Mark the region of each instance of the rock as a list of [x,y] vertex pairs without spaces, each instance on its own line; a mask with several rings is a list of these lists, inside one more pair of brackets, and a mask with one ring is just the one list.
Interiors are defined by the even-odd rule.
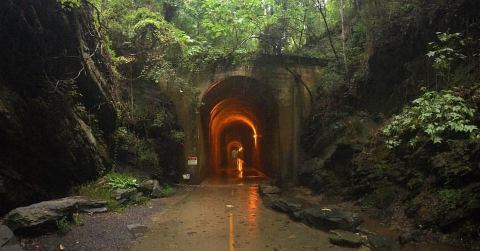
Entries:
[[0,251],[24,251],[24,250],[20,245],[16,244],[15,245],[11,245],[0,247]]
[[159,186],[160,187],[155,187],[150,195],[151,198],[161,198],[163,197],[163,193],[161,187]]
[[155,189],[160,189],[160,186],[158,181],[156,180],[145,180],[140,184],[139,189],[141,191],[147,195],[151,195]]
[[142,236],[149,231],[149,228],[147,226],[139,224],[130,224],[126,226],[130,232],[133,236],[137,238]]
[[16,208],[8,213],[5,217],[5,224],[13,230],[37,226],[48,222],[52,222],[60,219],[65,216],[71,215],[72,213],[84,210],[90,208],[98,208],[106,206],[106,201],[94,200],[81,196],[76,196],[37,203],[29,206]]
[[369,240],[372,251],[400,251],[400,245],[395,241],[394,240],[384,236],[374,235],[370,235],[372,236],[368,236],[368,240]]
[[358,226],[362,223],[362,219],[360,218],[358,214],[350,212],[337,209],[320,208],[316,207],[312,207],[301,211],[301,218],[303,218],[304,222],[318,229],[322,230],[326,230],[339,229],[344,230],[355,231]]
[[135,197],[137,193],[137,189],[135,188],[118,188],[120,189],[115,189],[113,192],[113,198],[114,198],[118,201],[123,204],[125,204],[129,202],[134,201],[134,197]]
[[294,212],[290,215],[291,219],[292,219],[296,221],[301,221],[303,219],[303,215],[301,210],[299,211]]
[[266,205],[273,209],[281,212],[286,213],[292,216],[296,212],[300,211],[302,208],[301,204],[295,202],[286,198],[281,197],[275,194],[266,194],[264,198]]
[[131,197],[131,201],[135,203],[141,202],[144,197],[144,194],[142,192],[138,192],[136,193]]
[[12,231],[8,227],[4,225],[0,225],[0,247],[7,245],[12,244],[15,242],[15,237]]
[[91,214],[99,213],[103,213],[108,212],[108,208],[104,207],[100,207],[102,208],[94,208],[84,209],[80,212]]
[[355,248],[356,248],[360,247],[363,243],[364,241],[362,237],[355,233],[342,230],[331,230],[328,238],[331,243],[340,246]]
[[259,189],[260,194],[264,195],[269,194],[279,194],[281,193],[281,189],[279,187],[267,185],[261,185],[260,184]]

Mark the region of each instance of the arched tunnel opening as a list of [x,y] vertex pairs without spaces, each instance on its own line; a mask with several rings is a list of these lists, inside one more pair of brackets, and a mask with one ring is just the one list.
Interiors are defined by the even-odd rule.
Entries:
[[278,123],[276,104],[271,88],[252,78],[241,76],[234,76],[212,84],[203,96],[201,113],[204,142],[209,164],[208,174],[228,173],[228,175],[236,175],[241,178],[251,176],[259,175],[275,176],[274,162],[277,157],[277,151]]

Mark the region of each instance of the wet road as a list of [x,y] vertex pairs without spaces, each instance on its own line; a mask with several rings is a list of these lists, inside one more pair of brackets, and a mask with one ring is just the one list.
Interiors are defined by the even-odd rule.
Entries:
[[303,224],[292,221],[285,215],[271,210],[264,207],[258,193],[258,183],[265,180],[257,175],[246,173],[242,179],[234,178],[230,176],[217,176],[206,181],[199,186],[191,187],[188,195],[178,203],[155,217],[155,223],[150,232],[144,237],[138,240],[133,250],[173,250],[177,251],[188,250],[231,250],[356,250],[338,247],[330,244],[325,233],[308,227]]

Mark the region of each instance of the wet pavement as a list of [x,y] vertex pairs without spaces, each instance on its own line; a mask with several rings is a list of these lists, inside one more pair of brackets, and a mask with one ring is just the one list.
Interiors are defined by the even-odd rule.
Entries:
[[349,250],[357,250],[349,248],[343,248],[330,244],[327,237],[327,233],[313,229],[301,223],[292,221],[285,215],[264,207],[258,193],[258,184],[267,180],[261,173],[250,170],[245,170],[241,178],[229,172],[221,173],[205,181],[199,186],[191,186],[191,192],[181,201],[154,217],[153,224],[150,232],[136,242],[133,250],[173,250],[177,251],[188,250],[231,250]]

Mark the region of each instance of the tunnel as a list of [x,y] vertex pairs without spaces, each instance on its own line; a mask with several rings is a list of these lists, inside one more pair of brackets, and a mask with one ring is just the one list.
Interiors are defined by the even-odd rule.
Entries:
[[277,107],[272,90],[269,86],[260,82],[255,79],[243,76],[233,76],[214,83],[207,89],[202,99],[201,114],[202,132],[204,139],[204,149],[207,149],[208,164],[209,166],[207,175],[236,169],[238,175],[253,173],[260,173],[267,176],[271,176],[275,174],[274,162],[278,155],[278,150],[275,143],[278,137],[278,124]]

